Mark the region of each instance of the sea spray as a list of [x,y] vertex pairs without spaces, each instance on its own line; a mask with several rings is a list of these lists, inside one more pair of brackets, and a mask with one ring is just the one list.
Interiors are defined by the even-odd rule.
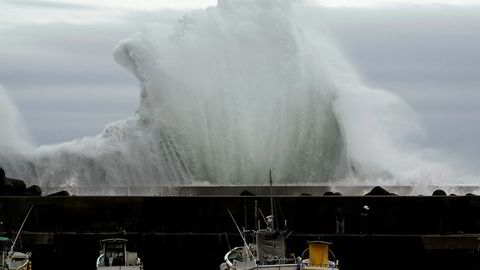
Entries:
[[366,87],[338,51],[304,16],[305,7],[294,1],[223,0],[215,7],[190,12],[173,25],[151,23],[144,31],[122,42],[115,48],[114,59],[137,77],[140,88],[140,103],[136,114],[130,118],[110,124],[102,134],[56,145],[42,146],[26,155],[14,158],[2,151],[0,162],[14,176],[44,185],[63,186],[134,186],[183,185],[203,183],[220,184],[264,184],[269,170],[273,171],[277,183],[319,183],[357,180],[362,181],[376,179],[412,179],[432,166],[406,143],[406,138],[420,131],[406,105],[394,95]]
[[25,152],[31,150],[32,146],[28,133],[24,125],[19,112],[17,108],[8,95],[6,91],[2,85],[0,85],[0,118],[1,122],[0,135],[0,151],[5,152]]

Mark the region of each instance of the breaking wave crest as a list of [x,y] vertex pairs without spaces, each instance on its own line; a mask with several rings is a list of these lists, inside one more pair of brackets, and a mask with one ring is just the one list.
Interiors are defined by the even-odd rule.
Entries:
[[[280,0],[257,1],[253,0],[223,0],[214,7],[190,12],[173,25],[163,23],[151,24],[143,31],[120,43],[114,50],[114,59],[137,77],[140,87],[140,102],[136,114],[129,119],[118,121],[107,126],[102,134],[56,145],[41,146],[35,149],[18,151],[17,131],[15,127],[7,127],[8,134],[0,133],[2,149],[0,163],[13,176],[44,185],[111,186],[185,185],[202,183],[225,184],[253,184],[264,183],[266,174],[271,168],[277,183],[317,183],[349,181],[375,181],[379,179],[397,179],[411,181],[428,170],[443,171],[442,165],[423,159],[421,152],[408,145],[407,138],[423,133],[408,106],[392,94],[365,86],[338,50],[316,30],[303,14],[306,8],[299,3]],[[2,106],[0,117],[4,120],[13,109]],[[20,123],[10,119],[8,123]]]

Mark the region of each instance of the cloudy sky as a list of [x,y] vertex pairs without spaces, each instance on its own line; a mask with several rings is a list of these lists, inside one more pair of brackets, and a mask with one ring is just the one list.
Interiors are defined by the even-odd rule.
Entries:
[[[74,0],[66,1],[16,0],[0,0],[0,81],[19,108],[35,143],[40,145],[60,142],[100,133],[107,123],[130,116],[134,113],[138,99],[138,88],[136,79],[115,63],[111,55],[114,46],[121,40],[142,29],[143,25],[153,21],[174,21],[189,9],[203,8],[216,2],[211,0]],[[415,1],[369,0],[312,0],[306,2],[322,15],[318,23],[341,49],[356,68],[368,85],[393,92],[405,99],[418,114],[428,135],[421,143],[427,147],[443,149],[450,155],[464,156],[473,166],[480,161],[480,59],[480,0],[419,0]]]

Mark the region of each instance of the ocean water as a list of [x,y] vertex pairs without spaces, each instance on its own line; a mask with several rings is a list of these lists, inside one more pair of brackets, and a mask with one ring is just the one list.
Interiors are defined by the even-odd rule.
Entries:
[[210,185],[267,184],[268,171],[272,170],[276,183],[289,184],[430,184],[440,178],[446,179],[452,173],[448,165],[425,158],[424,151],[409,143],[408,139],[423,134],[414,113],[400,98],[388,92],[366,86],[343,55],[306,15],[309,7],[297,1],[271,0],[219,0],[216,6],[190,12],[173,24],[151,23],[142,31],[120,42],[112,55],[118,63],[135,75],[139,83],[139,102],[137,112],[129,118],[110,123],[101,134],[55,145],[34,146],[30,143],[14,103],[7,98],[5,89],[0,89],[0,115],[3,125],[0,135],[0,166],[4,167],[9,175],[42,185],[62,187],[107,186]]

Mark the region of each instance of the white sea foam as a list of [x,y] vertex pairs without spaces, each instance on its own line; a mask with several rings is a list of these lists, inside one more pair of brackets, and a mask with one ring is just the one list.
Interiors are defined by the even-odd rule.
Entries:
[[[408,106],[393,94],[367,87],[337,49],[304,17],[305,7],[295,1],[273,0],[222,0],[217,6],[189,13],[173,25],[151,23],[143,31],[122,42],[115,48],[114,57],[116,61],[134,74],[140,82],[140,103],[135,117],[109,124],[101,135],[56,145],[42,146],[26,156],[12,158],[2,153],[0,164],[15,176],[46,185],[85,186],[89,185],[116,186],[180,185],[202,183],[225,184],[249,184],[264,183],[267,173],[271,168],[278,183],[308,183],[331,182],[343,183],[388,182],[408,183],[422,181],[431,173],[448,175],[452,172],[447,166],[424,158],[424,152],[409,144],[408,139],[413,136],[421,136],[422,132]],[[7,101],[0,117],[7,120],[7,129],[3,131],[0,146],[15,142],[22,145],[17,127],[19,121],[10,114],[16,112]]]

